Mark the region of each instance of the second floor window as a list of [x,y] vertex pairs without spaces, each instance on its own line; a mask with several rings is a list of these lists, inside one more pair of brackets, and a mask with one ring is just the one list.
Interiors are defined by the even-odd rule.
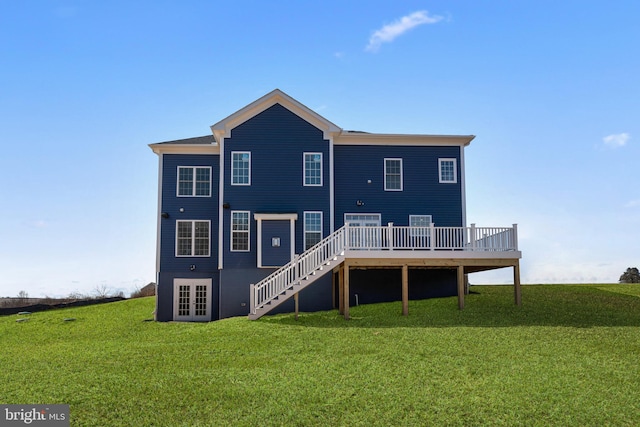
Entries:
[[439,183],[457,183],[457,166],[455,158],[440,158],[439,161]]
[[403,182],[402,159],[397,159],[386,158],[384,161],[384,191],[403,191]]
[[231,185],[251,185],[251,152],[231,152]]
[[179,166],[178,169],[177,195],[184,197],[192,196],[199,197],[211,197],[211,167],[201,167]]
[[304,186],[322,186],[322,153],[304,153]]

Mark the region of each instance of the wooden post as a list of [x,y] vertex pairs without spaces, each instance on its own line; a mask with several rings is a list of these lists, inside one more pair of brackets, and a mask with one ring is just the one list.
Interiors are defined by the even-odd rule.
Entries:
[[338,304],[339,314],[344,314],[344,278],[345,276],[344,265],[339,266],[338,287]]
[[514,288],[515,304],[519,306],[521,306],[521,296],[520,275],[519,260],[516,260],[514,266],[513,265],[514,273]]
[[464,309],[464,276],[465,278],[464,271],[464,266],[461,265],[457,267],[457,283],[458,303],[459,309],[462,310]]
[[349,311],[349,307],[350,303],[349,298],[349,275],[350,277],[349,269],[350,269],[348,264],[345,260],[344,267],[344,282],[343,286],[344,290],[343,301],[344,306],[343,307],[344,316],[345,320],[349,320],[350,316]]
[[295,314],[295,320],[298,320],[299,306],[299,292],[294,294],[294,298]]
[[408,316],[408,265],[402,265],[402,312],[403,316]]

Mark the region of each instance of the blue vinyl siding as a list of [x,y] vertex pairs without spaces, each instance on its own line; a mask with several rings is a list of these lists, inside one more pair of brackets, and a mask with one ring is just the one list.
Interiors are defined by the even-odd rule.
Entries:
[[[396,225],[408,225],[409,215],[432,215],[435,226],[462,226],[462,204],[460,146],[413,147],[409,146],[350,146],[336,145],[334,149],[335,181],[335,223],[336,229],[344,225],[344,213],[381,213],[382,225],[392,222]],[[403,186],[402,191],[384,191],[384,158],[402,158]],[[438,158],[456,158],[458,179],[456,184],[439,184],[438,167]],[[363,206],[357,206],[357,200],[364,202]]]
[[[298,213],[298,219],[295,224],[296,240],[295,253],[304,252],[303,229],[303,211],[325,211],[323,231],[329,230],[329,146],[320,130],[279,104],[276,104],[231,130],[231,138],[224,139],[224,150],[225,177],[223,202],[229,203],[230,209],[224,211],[224,268],[255,268],[257,264],[257,225],[252,216],[256,213]],[[230,210],[250,211],[250,253],[230,252]],[[251,186],[231,186],[230,180],[231,151],[251,151]],[[322,153],[322,162],[323,186],[303,186],[303,152]]]
[[[168,214],[169,218],[161,218],[161,271],[172,271],[182,273],[190,273],[190,265],[195,265],[198,272],[204,272],[217,273],[218,249],[218,194],[219,156],[213,155],[184,155],[164,154],[163,159],[162,198],[160,211]],[[176,224],[177,220],[210,220],[210,257],[175,257]],[[177,197],[176,192],[178,166],[211,166],[211,197]],[[182,275],[176,277],[191,277]],[[181,207],[184,211],[180,212]]]

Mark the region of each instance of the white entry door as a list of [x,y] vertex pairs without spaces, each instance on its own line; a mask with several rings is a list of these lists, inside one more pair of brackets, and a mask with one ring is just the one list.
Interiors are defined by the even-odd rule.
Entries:
[[211,303],[212,279],[174,279],[174,321],[211,321]]

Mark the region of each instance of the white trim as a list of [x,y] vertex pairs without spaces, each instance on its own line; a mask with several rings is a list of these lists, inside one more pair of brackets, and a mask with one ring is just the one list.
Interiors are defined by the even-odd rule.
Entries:
[[148,145],[155,154],[196,154],[219,155],[221,151],[218,144],[181,144],[160,143],[156,144],[150,144]]
[[354,132],[344,131],[334,137],[334,144],[339,145],[378,145],[401,146],[467,146],[476,137],[473,135],[441,135],[399,134],[380,134],[361,132]]
[[298,213],[254,213],[254,218],[257,222],[257,268],[278,268],[282,266],[268,266],[262,265],[262,220],[286,220],[290,221],[290,259],[293,260],[295,253],[295,222],[298,218]]
[[164,155],[159,153],[158,160],[158,184],[157,207],[157,224],[156,247],[156,273],[158,274],[160,270],[161,248],[162,216],[162,209],[163,171]]
[[[448,184],[455,184],[458,182],[457,177],[457,159],[455,158],[439,158],[438,161],[438,173],[439,183]],[[443,162],[453,162],[453,180],[451,181],[442,179],[442,166]]]
[[217,141],[230,137],[232,129],[276,104],[280,104],[309,123],[321,130],[325,139],[329,139],[330,135],[340,133],[342,129],[291,97],[277,88],[257,100],[247,105],[241,109],[215,124],[211,126],[212,133]]
[[[162,230],[162,201],[164,154],[162,153],[158,153],[158,184],[157,207],[157,222],[156,245],[156,261],[155,265],[156,275],[156,296],[160,277],[159,275],[160,271]],[[155,300],[155,306],[154,319],[157,320],[158,308],[158,297]]]
[[330,178],[329,188],[330,228],[329,234],[332,234],[335,230],[335,208],[334,179],[334,149],[333,138],[330,138],[329,143],[329,180]]
[[[304,248],[303,252],[310,249],[306,247],[306,234],[308,233],[307,228],[307,219],[306,214],[320,214],[320,238],[317,243],[323,240],[324,234],[323,220],[324,220],[322,211],[303,211],[303,248]],[[315,231],[312,233],[316,233]]]
[[[177,166],[176,185],[176,197],[211,197],[212,191],[212,166],[189,166],[179,165]],[[180,169],[183,168],[188,169],[186,168],[192,169],[193,173],[192,194],[188,195],[179,195],[180,185]],[[197,173],[196,169],[209,169],[209,195],[197,195],[196,192],[197,181],[196,179]]]
[[[212,305],[213,300],[212,297],[212,278],[207,278],[187,279],[185,278],[174,278],[173,285],[173,321],[211,321]],[[194,299],[195,301],[195,286],[203,284],[206,288],[207,299],[206,297],[206,312],[205,316],[196,317],[194,313],[189,316],[182,317],[178,316],[178,308],[179,294],[176,289],[180,286],[188,286],[191,288],[190,293],[190,305]]]
[[296,213],[254,213],[254,219],[257,220],[298,220],[298,214]]
[[[252,161],[251,156],[251,151],[230,151],[230,184],[233,186],[251,186],[251,165]],[[234,170],[233,165],[233,154],[248,154],[249,158],[248,159],[248,183],[233,183],[233,174]]]
[[[204,219],[193,219],[189,220],[185,219],[175,220],[175,258],[206,258],[211,256],[211,221]],[[195,226],[196,222],[204,222],[208,223],[208,242],[207,255],[194,255],[195,251]],[[179,229],[178,224],[179,222],[191,223],[191,255],[178,255],[178,231]]]
[[[323,152],[303,152],[303,174],[302,178],[303,182],[303,186],[318,187],[323,187]],[[306,163],[306,155],[320,155],[320,184],[307,184],[306,181],[306,170],[307,172]]]
[[[295,234],[295,221],[293,218],[290,222],[290,231],[291,235],[290,239],[291,243],[290,248],[290,258],[291,262],[294,259],[295,255],[295,241],[296,243]],[[296,216],[295,220],[296,218],[297,220],[297,214]]]
[[[384,191],[403,191],[403,159],[401,158],[384,158]],[[399,161],[400,163],[400,187],[399,189],[395,188],[387,188],[387,161]]]
[[257,219],[254,213],[254,219],[257,220],[257,267],[262,269],[262,219]]
[[[230,252],[250,252],[250,234],[251,224],[250,215],[250,211],[246,210],[235,210],[230,212]],[[246,230],[247,234],[247,249],[245,250],[233,249],[233,232],[234,234],[233,225],[233,213],[246,213],[248,222],[248,229]],[[245,230],[241,230],[238,232],[245,232]]]
[[225,175],[224,164],[224,138],[221,138],[220,143],[220,149],[222,154],[219,157],[219,183],[218,206],[219,213],[218,218],[218,268],[219,270],[223,269],[223,265],[224,241],[223,237],[224,225],[224,210],[223,206],[224,202],[224,179]]
[[460,169],[461,181],[461,196],[462,222],[462,226],[466,227],[467,223],[466,212],[466,187],[465,168],[465,164],[464,147],[460,147],[460,165],[461,171]]

